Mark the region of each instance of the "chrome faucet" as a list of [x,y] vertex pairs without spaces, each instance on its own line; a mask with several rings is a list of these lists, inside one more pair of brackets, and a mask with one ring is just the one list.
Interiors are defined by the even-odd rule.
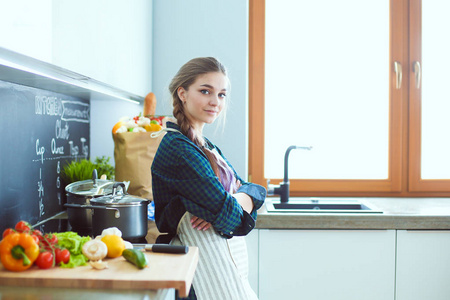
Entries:
[[281,182],[279,186],[271,184],[270,183],[270,179],[267,181],[268,185],[268,190],[267,188],[268,195],[280,195],[280,202],[288,202],[289,196],[289,189],[288,168],[288,161],[289,155],[291,150],[296,149],[311,150],[313,146],[306,147],[302,147],[293,145],[288,147],[285,153],[284,166],[284,177],[283,182]]

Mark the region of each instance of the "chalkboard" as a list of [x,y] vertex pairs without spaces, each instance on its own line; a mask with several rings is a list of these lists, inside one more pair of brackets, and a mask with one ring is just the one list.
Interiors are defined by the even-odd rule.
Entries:
[[64,230],[60,222],[41,222],[65,210],[63,206],[66,200],[64,186],[61,177],[61,170],[70,160],[89,159],[90,133],[89,129],[90,115],[90,105],[88,100],[36,88],[21,85],[0,80],[0,122],[1,126],[0,155],[0,226],[1,232],[8,227],[12,227],[21,219],[33,224],[44,223],[37,228],[44,232],[52,232]]

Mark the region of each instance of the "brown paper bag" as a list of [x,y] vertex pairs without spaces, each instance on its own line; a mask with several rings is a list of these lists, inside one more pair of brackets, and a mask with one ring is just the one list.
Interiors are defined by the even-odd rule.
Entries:
[[126,132],[122,133],[117,133],[113,134],[114,145],[115,171],[115,181],[131,181],[127,191],[129,194],[146,198],[153,201],[152,189],[151,166],[158,147],[164,135],[162,134],[155,138],[151,137],[151,132]]

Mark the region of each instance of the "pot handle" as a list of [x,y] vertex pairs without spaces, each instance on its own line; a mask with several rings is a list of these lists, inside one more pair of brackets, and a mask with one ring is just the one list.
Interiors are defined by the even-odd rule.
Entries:
[[64,207],[72,208],[91,209],[96,209],[111,210],[115,210],[115,218],[120,218],[120,213],[119,209],[115,208],[111,208],[103,206],[89,205],[71,204],[66,203],[65,205],[64,203]]
[[97,169],[94,169],[92,173],[93,186],[94,188],[97,187],[97,182],[98,176]]
[[125,196],[126,192],[126,188],[125,183],[121,182],[117,182],[113,184],[112,191],[112,197],[116,196],[117,190],[117,189],[120,185],[122,187],[122,191]]

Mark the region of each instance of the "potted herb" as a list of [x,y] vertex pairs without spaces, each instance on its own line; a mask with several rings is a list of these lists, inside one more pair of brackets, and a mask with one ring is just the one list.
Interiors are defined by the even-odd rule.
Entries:
[[67,185],[73,182],[91,179],[94,169],[97,169],[97,173],[99,176],[106,175],[108,180],[113,180],[115,173],[115,168],[109,163],[110,157],[101,156],[103,157],[96,157],[94,163],[86,159],[82,159],[78,161],[72,161],[65,166],[63,168],[61,176],[65,184]]

